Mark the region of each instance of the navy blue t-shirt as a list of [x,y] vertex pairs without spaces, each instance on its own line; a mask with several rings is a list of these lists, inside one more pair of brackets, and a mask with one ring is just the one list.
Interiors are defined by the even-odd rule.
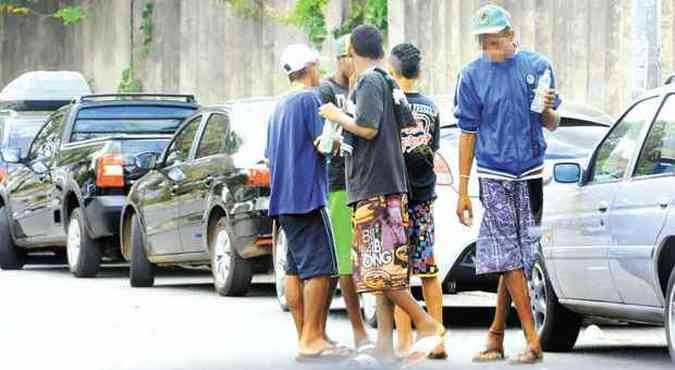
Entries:
[[321,103],[317,93],[308,89],[289,94],[280,100],[270,118],[268,124],[267,145],[265,154],[269,161],[271,177],[271,193],[269,209],[269,214],[273,216],[284,214],[306,214],[327,204],[328,180],[328,173],[325,158],[314,146],[314,142],[322,133],[324,121],[318,114]]

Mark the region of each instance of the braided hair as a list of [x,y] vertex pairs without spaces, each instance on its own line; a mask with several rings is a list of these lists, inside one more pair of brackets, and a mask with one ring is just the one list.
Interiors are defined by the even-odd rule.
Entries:
[[420,72],[421,52],[417,47],[410,43],[403,43],[396,46],[392,49],[390,58],[392,67],[393,67],[397,74],[409,79],[415,79],[419,76]]

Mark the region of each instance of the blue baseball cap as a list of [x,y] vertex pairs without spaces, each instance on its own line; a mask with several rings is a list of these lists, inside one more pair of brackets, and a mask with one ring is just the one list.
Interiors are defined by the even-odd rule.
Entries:
[[474,36],[485,34],[495,34],[500,32],[511,26],[511,17],[510,13],[500,6],[490,4],[482,7],[475,14],[473,21],[473,27],[472,32]]

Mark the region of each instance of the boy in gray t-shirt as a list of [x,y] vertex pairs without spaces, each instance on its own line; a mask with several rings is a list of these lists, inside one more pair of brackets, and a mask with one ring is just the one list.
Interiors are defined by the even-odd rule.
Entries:
[[355,108],[353,119],[332,104],[323,105],[319,113],[327,119],[337,123],[355,136],[352,155],[347,158],[347,181],[348,201],[354,209],[353,277],[358,292],[377,294],[378,339],[376,355],[381,361],[396,361],[393,345],[393,311],[395,304],[410,316],[418,330],[420,339],[413,347],[410,355],[403,360],[409,365],[424,360],[435,347],[441,343],[445,330],[442,324],[436,321],[423,310],[415,300],[408,289],[409,274],[407,228],[408,227],[406,170],[400,143],[400,128],[394,106],[394,92],[390,84],[390,77],[378,67],[384,55],[380,31],[371,26],[363,25],[352,30],[350,52],[358,79],[352,97]]

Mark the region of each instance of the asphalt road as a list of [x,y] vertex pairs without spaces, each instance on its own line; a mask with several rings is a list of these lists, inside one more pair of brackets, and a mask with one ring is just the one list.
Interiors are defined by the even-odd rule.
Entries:
[[[214,293],[208,275],[198,272],[163,272],[154,288],[134,289],[129,287],[126,267],[108,267],[95,279],[74,279],[65,267],[29,267],[22,271],[0,272],[0,370],[42,369],[105,370],[310,369],[316,366],[294,363],[295,334],[290,315],[280,311],[274,298],[273,286],[262,284],[254,285],[248,297],[240,298],[221,298]],[[620,326],[585,329],[573,353],[561,354],[547,353],[545,364],[528,367],[535,369],[674,369],[667,352],[665,335],[662,328]],[[449,360],[423,363],[419,369],[478,369],[511,368],[508,364],[475,365],[470,362],[471,354],[480,349],[491,314],[491,309],[462,308],[445,310],[450,335],[447,346],[451,356]],[[350,343],[350,331],[344,310],[333,310],[329,324],[329,335],[345,343]],[[514,354],[524,349],[523,337],[514,326],[507,334],[507,353]],[[345,369],[342,364],[317,366],[322,369]]]

